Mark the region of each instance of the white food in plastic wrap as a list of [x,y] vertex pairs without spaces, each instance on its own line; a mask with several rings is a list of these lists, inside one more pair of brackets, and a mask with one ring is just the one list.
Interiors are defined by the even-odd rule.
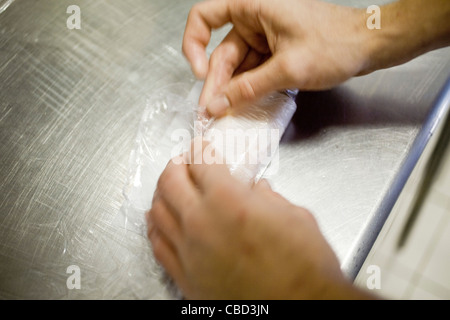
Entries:
[[[220,152],[233,175],[245,182],[252,182],[259,178],[272,160],[278,161],[278,148],[279,142],[296,109],[296,105],[292,96],[284,92],[274,92],[257,102],[239,110],[234,110],[222,118],[209,120],[202,119],[202,123],[206,124],[202,133],[204,139],[212,142],[212,147]],[[201,91],[202,83],[198,82],[191,91],[189,97],[190,101],[197,101]]]
[[[218,119],[208,119],[204,117],[204,113],[198,113],[199,108],[197,103],[202,87],[202,82],[197,82],[192,89],[188,92],[180,86],[174,85],[159,91],[149,98],[141,121],[136,140],[136,146],[133,151],[130,160],[130,172],[128,182],[124,191],[126,201],[123,206],[128,228],[144,235],[146,228],[144,218],[145,212],[150,209],[154,191],[159,177],[170,159],[183,151],[189,149],[191,141],[185,137],[180,143],[180,136],[177,132],[189,132],[192,139],[196,135],[202,134],[204,139],[211,141],[213,147],[222,154],[232,174],[244,181],[251,182],[259,178],[277,154],[279,141],[297,108],[293,96],[285,92],[274,92],[256,103]],[[230,133],[234,144],[230,153]]]

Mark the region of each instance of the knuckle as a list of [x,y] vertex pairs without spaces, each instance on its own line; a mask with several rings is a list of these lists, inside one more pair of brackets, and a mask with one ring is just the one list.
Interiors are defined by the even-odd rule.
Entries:
[[152,241],[152,246],[153,254],[155,258],[157,261],[161,262],[164,255],[164,249],[160,240],[158,239],[156,239]]
[[153,231],[149,232],[148,237],[150,241],[152,246],[152,250],[154,251],[157,249],[159,250],[160,245],[159,236],[157,230],[151,230]]
[[187,20],[187,24],[191,24],[190,23],[192,20],[197,18],[200,14],[200,9],[201,3],[195,3],[191,8],[188,14]]
[[226,74],[232,75],[238,66],[239,60],[234,58],[238,55],[237,50],[235,46],[229,45],[222,43],[211,53],[210,60],[210,67],[216,69],[223,69]]
[[222,59],[225,54],[224,51],[226,51],[226,47],[222,45],[219,45],[216,49],[215,48],[211,54],[210,59],[211,63],[216,63]]
[[160,223],[161,217],[162,214],[163,216],[164,211],[162,207],[162,201],[156,201],[153,205],[153,206],[151,210],[151,214],[150,219],[152,223],[156,226]]
[[152,234],[154,230],[155,227],[154,227],[152,222],[147,222],[147,237],[150,241],[151,240]]
[[182,52],[185,57],[187,57],[188,53],[186,52],[188,51],[187,47],[189,44],[186,39],[187,38],[183,38],[182,45]]
[[154,258],[159,262],[159,263],[164,264],[166,255],[168,248],[166,243],[157,230],[155,230],[151,235],[149,239],[150,239],[151,246]]
[[308,210],[304,208],[299,208],[301,217],[306,221],[313,224],[313,225],[317,226],[317,221],[314,215]]
[[228,46],[219,45],[211,54],[209,63],[211,68],[216,69],[220,67],[224,67],[228,70],[230,67],[230,62],[229,64],[226,58],[230,56],[230,49],[226,47]]
[[173,186],[177,184],[177,181],[179,176],[177,170],[177,166],[172,163],[172,161],[170,161],[167,166],[166,168],[161,174],[158,180],[157,185],[157,189],[161,191],[163,193],[168,190],[172,189]]
[[157,182],[157,189],[158,191],[162,191],[164,189],[166,182],[168,173],[167,173],[165,169],[161,174]]
[[197,3],[192,6],[190,11],[189,16],[195,16],[199,14],[200,12],[200,8],[202,5],[201,3]]
[[188,14],[186,22],[185,33],[183,37],[182,47],[182,51],[185,56],[187,55],[187,51],[190,44],[189,38],[190,38],[187,34],[192,35],[192,30],[194,27],[194,30],[197,23],[196,20],[198,20],[201,16],[200,3],[196,3],[198,4],[193,5]]
[[256,93],[255,89],[253,85],[248,78],[246,73],[243,73],[239,78],[236,83],[237,90],[239,94],[240,98],[241,96],[244,101],[252,101],[256,99]]
[[145,213],[145,219],[147,223],[151,222],[152,216],[152,209],[148,210]]

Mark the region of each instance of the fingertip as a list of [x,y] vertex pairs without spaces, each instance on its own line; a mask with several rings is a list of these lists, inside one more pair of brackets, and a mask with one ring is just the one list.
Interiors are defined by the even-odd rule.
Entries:
[[210,115],[216,117],[220,117],[226,114],[228,110],[231,106],[230,100],[228,99],[226,95],[220,95],[216,97],[206,106],[206,108]]

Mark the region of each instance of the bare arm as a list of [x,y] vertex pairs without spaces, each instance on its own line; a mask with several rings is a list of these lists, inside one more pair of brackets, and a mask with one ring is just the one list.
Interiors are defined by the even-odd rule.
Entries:
[[[381,30],[368,30],[366,23],[368,16],[365,9],[358,9],[312,0],[287,0],[275,2],[271,0],[210,0],[198,4],[192,9],[187,22],[183,45],[183,50],[197,77],[205,79],[205,86],[199,104],[206,105],[210,113],[217,116],[223,115],[226,111],[253,101],[273,90],[292,88],[318,90],[330,88],[352,77],[403,63],[425,52],[448,45],[450,41],[450,0],[401,0],[381,7]],[[205,50],[213,30],[227,23],[233,23],[233,28],[225,39],[214,51],[208,61]]]
[[417,0],[400,0],[381,7],[381,11],[382,25],[380,30],[370,30],[372,35],[371,39],[369,55],[369,63],[366,68],[361,73],[367,73],[379,69],[386,68],[404,63],[416,57],[429,51],[450,45],[450,1],[444,0],[429,0],[425,1]]

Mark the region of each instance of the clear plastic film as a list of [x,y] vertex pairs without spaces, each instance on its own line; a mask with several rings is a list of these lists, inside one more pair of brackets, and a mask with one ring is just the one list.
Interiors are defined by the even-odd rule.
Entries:
[[210,162],[221,162],[227,165],[232,175],[245,182],[253,183],[263,175],[271,175],[266,170],[269,165],[274,172],[278,165],[278,148],[280,140],[296,109],[296,104],[294,100],[295,91],[273,92],[257,102],[239,110],[234,110],[223,117],[217,119],[208,117],[206,112],[196,104],[202,89],[202,82],[197,82],[190,90],[186,90],[186,86],[182,84],[165,87],[149,97],[138,130],[135,147],[130,158],[130,173],[124,193],[126,200],[123,207],[126,216],[127,228],[145,235],[145,212],[149,210],[158,179],[170,159],[191,149],[193,139],[200,137],[210,143],[210,150],[214,150],[215,157],[211,158]]

